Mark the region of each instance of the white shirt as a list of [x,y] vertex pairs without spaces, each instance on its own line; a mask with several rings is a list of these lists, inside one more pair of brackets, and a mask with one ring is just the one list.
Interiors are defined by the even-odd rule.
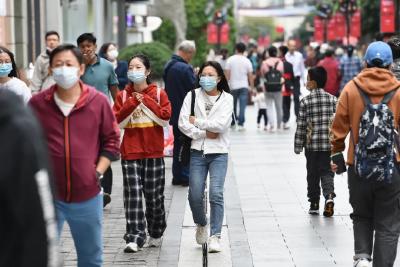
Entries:
[[205,102],[205,107],[206,113],[208,116],[210,112],[215,103],[218,99],[220,96],[219,94],[215,96],[211,96],[207,94],[203,91]]
[[60,109],[64,115],[65,117],[69,116],[72,110],[75,105],[75,104],[68,103],[62,100],[58,97],[57,92],[56,94],[55,92],[54,97],[55,102]]
[[266,109],[267,107],[264,93],[257,93],[257,94],[253,99],[254,103],[257,105],[258,109]]
[[[191,148],[196,150],[203,151],[204,154],[223,153],[228,153],[229,149],[229,130],[232,119],[233,107],[233,98],[231,94],[223,92],[218,100],[214,104],[208,115],[207,114],[205,108],[205,95],[202,89],[195,89],[196,96],[195,101],[195,106],[194,111],[196,119],[194,124],[189,123],[189,119],[191,104],[191,92],[188,93],[185,98],[183,103],[178,122],[179,129],[188,137],[192,138]],[[217,139],[210,139],[206,137],[206,130],[215,133],[220,133]]]
[[305,71],[304,60],[303,56],[300,52],[296,51],[292,54],[290,52],[286,53],[285,57],[287,61],[293,65],[293,72],[295,77],[297,76],[303,79],[303,76]]
[[0,90],[5,89],[13,92],[19,96],[21,97],[25,104],[27,104],[31,97],[31,92],[27,85],[24,82],[17,78],[13,77],[10,80],[5,83],[1,84],[0,82]]
[[249,88],[248,74],[253,72],[253,68],[250,60],[246,57],[242,55],[234,55],[230,57],[227,60],[225,68],[226,70],[230,70],[230,79],[229,81],[231,90],[239,89],[244,88]]

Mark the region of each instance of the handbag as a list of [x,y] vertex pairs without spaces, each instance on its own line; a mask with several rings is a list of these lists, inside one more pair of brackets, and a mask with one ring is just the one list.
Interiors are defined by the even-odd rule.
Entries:
[[[190,163],[191,145],[191,143],[192,139],[186,135],[182,134],[179,138],[181,145],[178,155],[178,161],[179,161],[181,165],[186,166]],[[195,96],[196,98],[195,91],[191,90],[192,97],[191,100],[191,105],[190,116],[194,116]]]

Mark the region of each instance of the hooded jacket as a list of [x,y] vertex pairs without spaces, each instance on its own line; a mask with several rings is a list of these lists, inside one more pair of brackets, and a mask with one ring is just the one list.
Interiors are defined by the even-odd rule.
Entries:
[[49,56],[47,51],[44,51],[37,57],[34,68],[33,75],[31,79],[30,88],[32,92],[33,93],[37,93],[41,91],[50,88],[53,84],[54,86],[55,82],[53,78],[49,73]]
[[97,195],[100,191],[100,187],[98,179],[96,175],[96,166],[100,156],[104,156],[113,161],[119,159],[119,129],[111,108],[106,97],[95,89],[80,82],[82,90],[81,96],[69,115],[66,118],[55,102],[54,97],[57,86],[55,85],[50,88],[34,96],[31,100],[30,105],[34,110],[41,123],[47,138],[48,147],[54,170],[57,198],[65,202],[81,202],[89,199]]
[[[359,126],[361,117],[365,107],[363,100],[354,81],[356,82],[362,90],[368,94],[372,103],[377,104],[381,102],[385,94],[400,87],[400,83],[389,70],[380,68],[368,68],[364,70],[345,86],[340,96],[336,110],[336,114],[333,121],[331,132],[331,143],[332,147],[331,152],[334,154],[345,150],[345,140],[350,131],[351,136],[350,140],[347,158],[347,165],[353,165],[354,161],[354,150],[355,146],[358,142]],[[400,90],[398,90],[388,104],[388,105],[394,116],[394,127],[398,128],[400,116]],[[399,155],[397,155],[397,161],[400,161]]]
[[160,158],[164,156],[164,138],[163,127],[168,125],[168,121],[171,116],[171,105],[167,95],[164,90],[157,90],[157,85],[151,84],[140,93],[143,95],[143,101],[140,103],[134,95],[133,83],[129,83],[124,90],[118,93],[113,109],[119,124],[124,126],[125,130],[120,150],[122,155],[122,159],[127,160],[134,160],[146,158]]

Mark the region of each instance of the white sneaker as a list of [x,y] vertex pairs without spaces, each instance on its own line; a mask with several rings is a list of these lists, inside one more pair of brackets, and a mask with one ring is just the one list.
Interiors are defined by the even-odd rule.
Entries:
[[257,124],[257,128],[260,128],[260,124]]
[[127,244],[126,245],[126,246],[124,250],[125,253],[134,253],[139,251],[140,249],[136,243],[135,242],[131,242]]
[[277,128],[273,126],[270,127],[270,132],[276,132],[277,130]]
[[245,130],[244,126],[240,125],[237,127],[238,131],[245,131]]
[[197,225],[196,232],[196,242],[201,245],[206,243],[207,242],[208,234],[208,225],[205,226]]
[[221,252],[220,238],[218,236],[214,235],[210,237],[208,241],[209,242],[208,245],[209,253],[216,253]]
[[288,122],[287,122],[283,124],[283,129],[286,130],[290,129],[290,126]]
[[160,247],[162,242],[162,238],[160,237],[161,238],[156,238],[150,237],[148,241],[148,247]]
[[364,258],[359,258],[361,259],[357,259],[355,262],[354,260],[353,267],[370,267],[370,262],[369,260]]

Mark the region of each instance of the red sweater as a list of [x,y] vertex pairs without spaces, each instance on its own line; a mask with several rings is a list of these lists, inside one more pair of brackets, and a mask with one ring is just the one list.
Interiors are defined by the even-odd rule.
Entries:
[[163,127],[158,124],[146,114],[142,111],[145,108],[149,109],[156,117],[164,121],[169,120],[171,116],[171,105],[167,95],[164,90],[160,90],[159,105],[157,97],[157,86],[151,83],[146,89],[141,92],[143,99],[141,104],[133,94],[134,90],[131,83],[125,87],[126,100],[123,103],[123,91],[118,93],[113,109],[119,124],[129,116],[131,116],[131,120],[125,128],[125,130],[121,146],[121,151],[122,159],[127,160],[133,160],[147,158],[159,158],[163,157],[164,144]]
[[109,103],[107,99],[104,95],[93,88],[80,82],[82,90],[82,94],[69,115],[65,117],[53,99],[56,88],[55,84],[47,90],[35,95],[30,101],[30,105],[35,112],[44,130],[48,145],[49,153],[52,160],[58,199],[67,202],[81,202],[89,199],[97,195],[100,191],[100,186],[97,178],[95,169],[100,155],[116,161],[119,157],[119,129]]

